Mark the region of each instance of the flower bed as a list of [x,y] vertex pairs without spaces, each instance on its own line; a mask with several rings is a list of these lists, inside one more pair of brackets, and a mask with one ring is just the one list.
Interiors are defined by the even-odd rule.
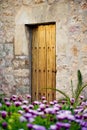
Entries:
[[73,101],[75,100],[71,100],[71,105],[68,105],[66,102],[62,101],[62,103],[57,103],[59,102],[55,100],[49,103],[48,104],[44,96],[40,102],[39,101],[35,101],[31,104],[29,103],[30,101],[30,96],[28,95],[26,96],[26,100],[19,96],[13,95],[12,96],[11,98],[4,98],[4,100],[1,104],[0,102],[0,130],[38,130],[87,130],[87,101],[82,101],[82,97],[80,97],[81,99],[80,105],[75,108],[73,108]]

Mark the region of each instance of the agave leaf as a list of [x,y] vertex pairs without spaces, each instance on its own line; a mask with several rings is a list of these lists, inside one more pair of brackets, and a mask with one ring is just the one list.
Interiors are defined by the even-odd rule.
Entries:
[[77,102],[80,95],[83,90],[83,89],[87,87],[87,83],[81,87],[75,100],[75,102]]
[[72,97],[74,97],[74,93],[73,86],[73,81],[71,79],[71,87]]
[[51,89],[55,91],[57,91],[63,95],[70,104],[70,100],[69,96],[62,91],[58,89],[48,88],[45,89]]
[[78,86],[82,86],[82,75],[80,70],[78,70],[77,74],[78,72]]
[[75,91],[75,98],[77,98],[80,90],[82,86],[83,82],[82,81],[82,75],[79,69],[77,72],[78,81],[77,86],[77,87]]

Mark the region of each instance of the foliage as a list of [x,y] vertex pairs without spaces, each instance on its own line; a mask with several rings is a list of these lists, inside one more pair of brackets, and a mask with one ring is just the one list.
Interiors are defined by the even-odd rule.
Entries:
[[57,101],[55,100],[51,102],[50,101],[48,105],[46,102],[46,98],[45,97],[43,98],[42,96],[42,101],[35,101],[31,104],[29,103],[29,99],[26,98],[26,100],[22,98],[20,101],[20,97],[13,94],[11,98],[4,98],[4,102],[0,104],[0,130],[67,130],[82,130],[84,127],[86,130],[87,126],[87,110],[86,112],[87,106],[87,101],[81,102],[80,106],[77,107],[73,109],[71,109],[72,105],[68,106],[66,102],[61,104]]
[[47,130],[52,124],[55,124],[56,120],[56,119],[55,115],[51,114],[46,114],[44,118],[44,116],[38,116],[36,117],[34,122],[33,123],[33,124],[37,124],[38,126],[38,124],[42,126],[45,126]]

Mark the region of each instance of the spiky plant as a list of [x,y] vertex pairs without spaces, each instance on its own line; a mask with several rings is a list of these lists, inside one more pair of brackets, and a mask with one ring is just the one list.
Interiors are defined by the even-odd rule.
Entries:
[[[79,97],[85,87],[87,87],[87,82],[85,85],[82,80],[83,80],[82,75],[80,71],[80,70],[77,71],[77,75],[78,81],[77,86],[74,92],[73,87],[73,83],[71,79],[71,84],[72,98],[76,99],[75,100],[74,104],[73,102],[73,107],[76,107],[79,103]],[[66,101],[67,99],[67,102],[70,106],[70,99],[69,95],[68,95],[64,92],[58,89],[47,88],[47,89],[51,89],[56,91],[63,95],[65,98]]]

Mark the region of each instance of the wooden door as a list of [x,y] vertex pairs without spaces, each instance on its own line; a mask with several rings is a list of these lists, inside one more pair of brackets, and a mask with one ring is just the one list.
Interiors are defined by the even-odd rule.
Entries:
[[44,89],[47,88],[55,88],[56,86],[56,62],[55,51],[56,53],[55,48],[56,50],[55,45],[55,24],[51,24],[49,25],[37,25],[32,28],[32,68],[31,75],[32,79],[31,77],[32,82],[31,80],[32,94],[32,101],[35,100],[41,100],[41,97],[44,96],[46,97],[48,101],[54,100],[56,96],[56,92],[54,90],[50,89]]

